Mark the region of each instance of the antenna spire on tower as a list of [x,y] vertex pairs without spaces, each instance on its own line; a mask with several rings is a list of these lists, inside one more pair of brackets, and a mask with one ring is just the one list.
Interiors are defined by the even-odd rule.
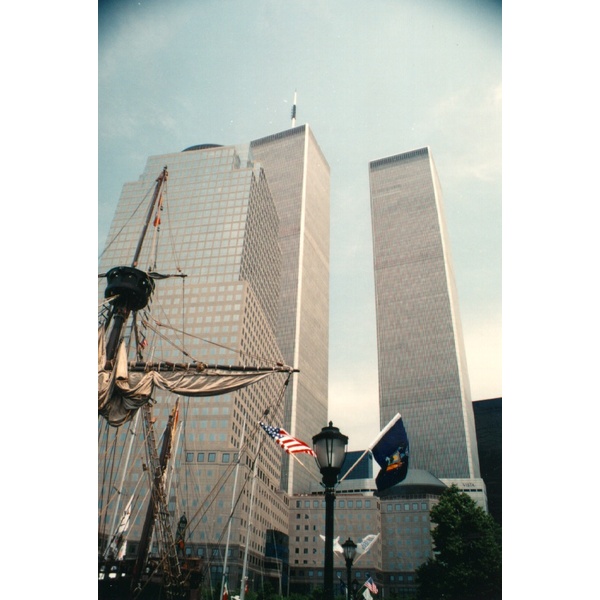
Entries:
[[292,128],[296,126],[296,113],[297,93],[295,89],[294,96],[294,101],[291,114],[292,123],[291,126]]

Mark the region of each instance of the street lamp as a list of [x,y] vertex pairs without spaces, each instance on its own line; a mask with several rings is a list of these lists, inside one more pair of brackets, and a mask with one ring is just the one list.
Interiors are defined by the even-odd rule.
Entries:
[[351,589],[351,574],[353,561],[356,553],[357,546],[349,537],[342,545],[343,550],[346,563],[347,573],[347,600],[352,600]]
[[334,487],[345,458],[348,437],[342,434],[337,427],[333,427],[331,420],[328,427],[322,428],[321,432],[313,437],[313,448],[316,454],[316,461],[322,475],[325,494],[326,513],[325,518],[325,551],[324,574],[324,600],[334,600],[333,577],[333,520],[335,494]]

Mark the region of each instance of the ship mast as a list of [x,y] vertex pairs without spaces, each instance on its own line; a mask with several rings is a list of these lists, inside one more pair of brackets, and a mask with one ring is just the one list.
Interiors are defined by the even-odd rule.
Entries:
[[[180,598],[182,591],[182,576],[173,536],[167,502],[164,477],[171,452],[173,433],[177,419],[178,403],[169,418],[162,445],[160,455],[157,451],[151,408],[147,402],[142,409],[151,480],[151,499],[144,525],[131,585],[131,592],[135,598],[141,587],[141,579],[148,555],[155,524],[158,524],[159,546],[163,555],[162,568],[166,578],[167,598]],[[106,324],[113,323],[106,346],[106,359],[108,363],[113,361],[122,338],[124,327],[132,311],[137,311],[146,307],[154,290],[154,282],[149,274],[137,268],[144,242],[155,208],[162,205],[162,191],[168,177],[166,165],[156,180],[154,192],[132,262],[132,266],[121,266],[113,268],[106,273],[107,283],[105,298],[109,299],[111,308]],[[155,221],[155,228],[158,224],[158,217]]]
[[137,311],[146,307],[154,288],[154,283],[149,274],[136,268],[138,264],[142,247],[157,201],[162,198],[162,189],[168,177],[167,167],[165,166],[156,181],[155,188],[146,219],[134,255],[131,267],[123,266],[115,267],[107,272],[107,286],[105,292],[105,298],[110,298],[111,310],[108,318],[108,322],[112,321],[112,327],[106,344],[106,361],[113,361],[122,336],[123,329],[132,310]]
[[158,524],[159,547],[161,551],[162,569],[166,578],[167,597],[178,598],[181,594],[181,584],[182,576],[174,540],[168,509],[165,486],[165,475],[172,448],[173,436],[177,421],[178,407],[178,401],[170,416],[165,431],[160,456],[156,448],[153,421],[149,404],[145,404],[142,408],[150,464],[149,466],[152,482],[151,500],[147,511],[140,541],[138,554],[133,573],[131,588],[134,598],[141,587],[141,579],[148,556],[155,524]]

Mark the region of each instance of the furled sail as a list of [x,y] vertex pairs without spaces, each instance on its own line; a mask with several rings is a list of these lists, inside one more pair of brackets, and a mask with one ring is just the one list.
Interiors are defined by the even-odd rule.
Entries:
[[137,410],[151,399],[155,387],[180,395],[194,397],[226,394],[255,383],[274,373],[293,371],[290,367],[255,369],[251,371],[227,371],[217,368],[213,369],[201,364],[186,365],[182,367],[158,363],[136,363],[135,369],[128,365],[125,346],[121,343],[116,356],[114,367],[110,368],[106,363],[104,327],[99,329],[98,362],[98,411],[112,426],[119,426],[131,419]]

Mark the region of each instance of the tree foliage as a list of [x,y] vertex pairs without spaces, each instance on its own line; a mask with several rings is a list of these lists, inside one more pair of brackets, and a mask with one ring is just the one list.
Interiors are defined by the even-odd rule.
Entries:
[[418,600],[501,600],[501,530],[498,524],[466,494],[453,485],[442,493],[439,503],[431,510],[431,520],[436,526],[432,533],[436,556],[417,568]]

